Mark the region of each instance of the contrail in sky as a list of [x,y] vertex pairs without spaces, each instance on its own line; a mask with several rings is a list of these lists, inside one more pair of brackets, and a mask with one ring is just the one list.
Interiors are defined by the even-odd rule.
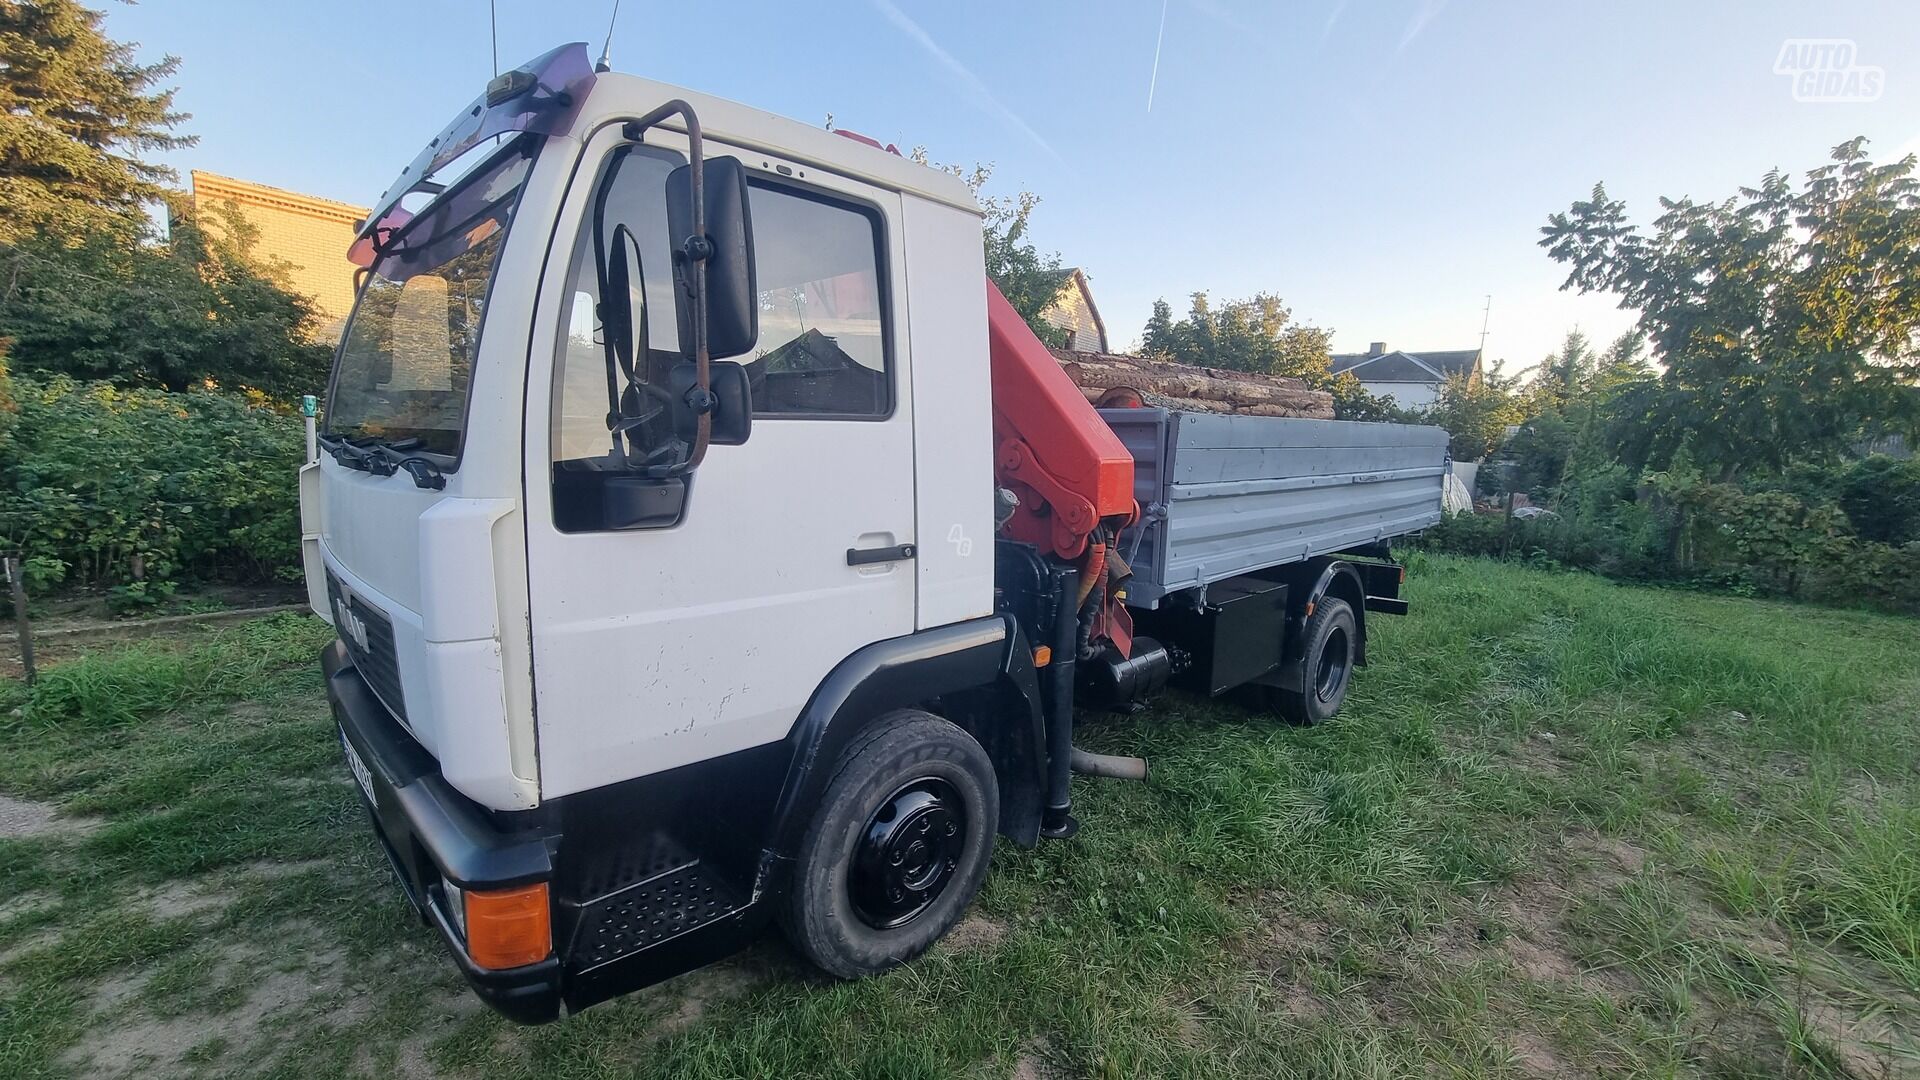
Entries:
[[944,69],[953,81],[973,99],[975,104],[997,115],[1005,122],[1030,139],[1056,161],[1063,160],[1050,144],[1017,114],[999,100],[982,80],[960,61],[937,43],[919,24],[889,0],[872,0],[873,6],[895,27],[912,39]]
[[1160,59],[1169,0],[1163,0],[1163,4],[1152,67],[1147,104],[1147,111],[1151,112],[1157,79],[1157,72]]
[[1395,52],[1396,56],[1405,51],[1447,4],[1447,0],[1423,0],[1404,29]]

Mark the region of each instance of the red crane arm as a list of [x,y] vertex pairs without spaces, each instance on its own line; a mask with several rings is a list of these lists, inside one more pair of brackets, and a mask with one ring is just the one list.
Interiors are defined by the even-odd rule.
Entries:
[[988,279],[987,291],[996,482],[1014,492],[1021,503],[1004,530],[1009,537],[1030,543],[1066,559],[1079,559],[1102,520],[1116,518],[1114,532],[1135,518],[1134,459],[1026,322]]

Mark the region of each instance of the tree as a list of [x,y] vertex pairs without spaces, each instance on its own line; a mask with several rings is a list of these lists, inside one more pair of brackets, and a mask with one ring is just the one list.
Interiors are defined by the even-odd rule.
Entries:
[[1291,322],[1292,314],[1277,295],[1263,292],[1246,299],[1228,301],[1216,309],[1205,291],[1191,293],[1188,315],[1177,322],[1172,319],[1170,306],[1163,298],[1156,301],[1142,335],[1143,351],[1148,355],[1181,363],[1301,378],[1310,388],[1331,392],[1336,416],[1344,420],[1405,421],[1409,414],[1369,394],[1354,376],[1330,372],[1332,331]]
[[11,362],[16,370],[176,391],[212,384],[228,389],[251,388],[283,402],[324,385],[331,349],[311,340],[315,313],[309,300],[284,288],[273,268],[260,265],[253,252],[255,233],[233,207],[215,209],[212,224],[186,205],[175,206],[171,234],[163,240],[143,220],[129,240],[111,232],[92,235],[73,244],[46,233],[25,238],[13,249],[18,273],[11,296],[0,298],[0,337],[13,338]]
[[991,164],[977,164],[970,170],[957,165],[942,165],[932,162],[925,147],[915,147],[908,156],[916,163],[953,174],[964,181],[983,209],[983,240],[987,275],[1043,342],[1056,347],[1064,344],[1065,333],[1040,317],[1058,295],[1066,279],[1059,253],[1042,256],[1027,237],[1032,214],[1041,199],[1026,189],[1009,196],[989,196],[980,194],[992,176]]
[[1597,365],[1589,340],[1577,327],[1567,333],[1559,350],[1547,356],[1536,371],[1527,388],[1530,412],[1565,409],[1569,402],[1586,387]]
[[1451,434],[1449,452],[1456,461],[1479,461],[1501,446],[1509,426],[1520,424],[1524,418],[1519,402],[1496,373],[1489,372],[1476,379],[1458,375],[1447,378],[1435,402],[1420,417],[1421,422],[1443,427]]
[[1642,464],[1663,467],[1682,449],[1726,481],[1749,469],[1778,470],[1792,461],[1829,459],[1843,454],[1866,426],[1920,432],[1920,272],[1920,183],[1914,179],[1915,157],[1877,166],[1866,157],[1863,138],[1836,146],[1831,164],[1811,170],[1799,188],[1777,169],[1733,198],[1710,204],[1664,199],[1650,235],[1629,224],[1625,206],[1596,185],[1591,198],[1549,218],[1540,244],[1570,269],[1563,288],[1616,294],[1622,306],[1640,311],[1638,325],[1665,370],[1658,377],[1622,385],[1620,397],[1639,411],[1639,432],[1626,442]]
[[100,32],[101,14],[72,0],[0,0],[0,244],[10,244],[31,230],[45,230],[71,239],[103,228],[125,233],[138,223],[142,204],[159,198],[173,171],[141,160],[138,153],[191,145],[193,138],[172,134],[172,127],[188,117],[172,108],[173,91],[152,89],[176,70],[178,59],[169,55],[153,65],[137,63],[133,44],[113,41]]

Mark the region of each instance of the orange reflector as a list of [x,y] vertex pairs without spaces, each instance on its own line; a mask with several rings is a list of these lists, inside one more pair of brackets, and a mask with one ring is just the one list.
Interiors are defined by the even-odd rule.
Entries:
[[1399,568],[1398,575],[1398,580],[1403,585],[1406,577],[1406,569],[1404,566]]
[[1315,601],[1308,601],[1304,610],[1304,617],[1311,618],[1314,612],[1316,604]]
[[1034,649],[1033,654],[1033,660],[1035,668],[1047,666],[1051,660],[1051,650],[1049,646],[1042,645]]
[[512,889],[465,893],[467,940],[467,952],[477,967],[496,970],[522,966],[544,960],[552,951],[548,887],[545,882]]

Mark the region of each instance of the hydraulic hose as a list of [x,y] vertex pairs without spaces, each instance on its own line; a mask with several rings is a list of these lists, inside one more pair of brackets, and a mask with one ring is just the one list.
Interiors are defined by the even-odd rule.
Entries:
[[1086,567],[1081,571],[1075,603],[1075,610],[1084,609],[1088,597],[1097,585],[1104,581],[1107,549],[1105,543],[1095,542],[1089,545]]

